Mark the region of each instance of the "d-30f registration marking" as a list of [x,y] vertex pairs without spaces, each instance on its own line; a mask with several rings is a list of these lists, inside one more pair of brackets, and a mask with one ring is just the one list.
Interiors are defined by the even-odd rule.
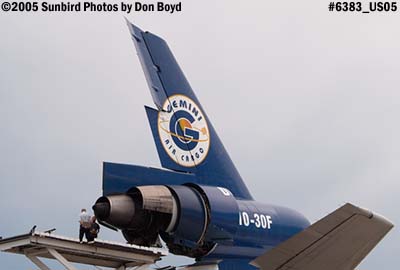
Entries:
[[239,225],[249,227],[252,223],[257,228],[267,229],[271,229],[272,220],[271,216],[262,214],[254,213],[253,214],[251,219],[250,216],[247,212],[239,212]]
[[129,243],[145,246],[156,246],[161,236],[171,253],[196,258],[196,266],[208,268],[217,265],[222,270],[247,270],[259,268],[265,270],[353,270],[393,226],[387,219],[350,204],[346,204],[312,225],[300,212],[284,207],[258,202],[254,200],[224,147],[209,119],[193,91],[165,41],[152,33],[146,32],[128,22],[128,26],[156,108],[145,107],[146,112],[163,169],[105,162],[103,168],[103,196],[98,199],[93,207],[96,217],[103,225],[120,230]]

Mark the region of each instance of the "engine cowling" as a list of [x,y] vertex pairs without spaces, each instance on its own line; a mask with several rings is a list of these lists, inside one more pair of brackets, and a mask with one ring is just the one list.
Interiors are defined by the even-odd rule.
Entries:
[[121,229],[126,240],[130,243],[147,246],[155,246],[159,235],[166,243],[172,253],[195,257],[204,255],[219,241],[229,241],[235,233],[238,214],[238,208],[236,200],[230,191],[224,188],[212,187],[189,184],[176,186],[140,186],[132,188],[124,194],[114,195],[99,198],[93,207],[96,217],[101,221]]
[[170,223],[176,220],[177,210],[175,200],[169,189],[165,186],[142,186],[130,189],[127,193],[100,197],[96,202],[93,209],[97,219],[101,222],[105,223],[122,230],[124,236],[129,243],[145,246],[152,246],[156,244],[159,231],[170,231]]

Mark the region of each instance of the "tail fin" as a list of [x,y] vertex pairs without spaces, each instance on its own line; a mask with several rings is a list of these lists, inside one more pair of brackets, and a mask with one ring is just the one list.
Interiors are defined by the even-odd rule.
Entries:
[[160,159],[163,167],[171,170],[195,174],[199,184],[225,187],[231,190],[236,197],[244,199],[251,199],[251,196],[243,181],[204,111],[165,41],[159,37],[148,32],[144,32],[139,28],[128,22],[128,25],[148,83],[152,97],[157,109],[146,107],[146,111]]

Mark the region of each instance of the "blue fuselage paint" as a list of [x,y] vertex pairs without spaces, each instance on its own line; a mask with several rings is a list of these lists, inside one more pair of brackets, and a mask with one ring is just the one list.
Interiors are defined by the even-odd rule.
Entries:
[[[246,259],[250,260],[262,254],[266,251],[278,245],[292,236],[298,233],[310,225],[309,221],[301,214],[294,210],[284,207],[260,203],[256,201],[242,200],[238,200],[239,211],[237,223],[237,229],[232,242],[227,241],[219,243],[216,246],[204,259],[225,258]],[[249,225],[244,224],[243,217],[241,223],[239,215],[243,215],[245,212],[249,217]],[[263,222],[257,220],[262,215],[270,218],[265,218]],[[272,222],[268,229],[268,220]],[[226,224],[226,226],[232,226],[232,224]]]

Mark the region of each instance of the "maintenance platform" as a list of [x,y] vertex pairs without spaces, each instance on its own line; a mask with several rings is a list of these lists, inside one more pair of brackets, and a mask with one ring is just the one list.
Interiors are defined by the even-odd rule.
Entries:
[[78,270],[72,263],[76,263],[95,266],[96,268],[101,267],[108,267],[120,270],[124,270],[131,267],[150,266],[169,253],[163,248],[149,248],[126,244],[106,241],[96,239],[93,243],[80,243],[78,239],[71,238],[55,235],[50,232],[36,232],[33,230],[29,233],[6,238],[0,240],[0,251],[23,255],[31,261],[42,270],[51,270],[40,258],[54,259],[61,263],[67,270]]

